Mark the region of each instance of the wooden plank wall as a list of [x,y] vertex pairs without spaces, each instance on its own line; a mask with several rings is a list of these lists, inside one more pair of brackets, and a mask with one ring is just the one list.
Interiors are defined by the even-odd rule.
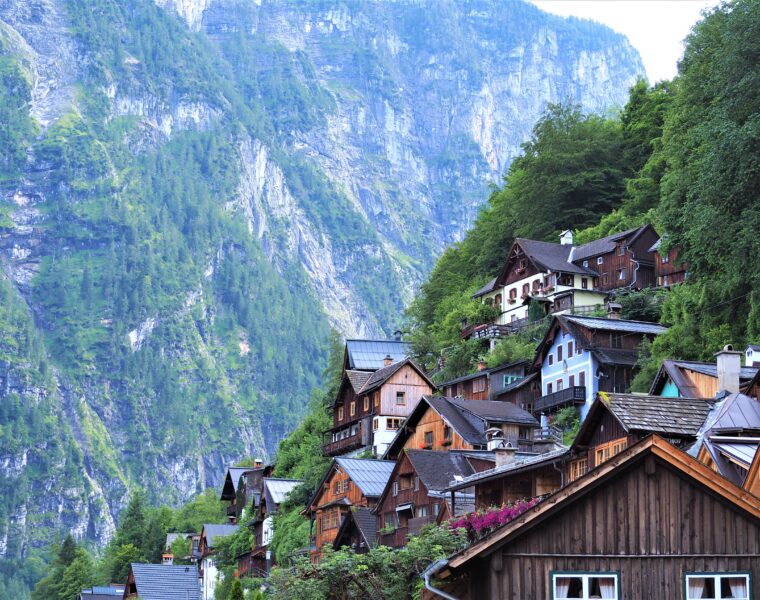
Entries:
[[441,442],[444,438],[444,422],[441,416],[435,410],[428,408],[421,418],[413,433],[407,439],[403,448],[418,449],[424,446],[425,432],[432,431],[434,440],[433,445],[433,449],[444,450],[465,449],[469,450],[474,449],[472,445],[463,440],[461,436],[452,429],[452,441],[451,445],[445,447],[441,446]]
[[[406,417],[412,412],[423,395],[432,394],[432,389],[428,382],[413,368],[407,365],[394,374],[382,387],[380,391],[380,401],[381,407],[379,413],[383,415]],[[396,395],[399,391],[404,392],[406,403],[402,405],[396,405]]]

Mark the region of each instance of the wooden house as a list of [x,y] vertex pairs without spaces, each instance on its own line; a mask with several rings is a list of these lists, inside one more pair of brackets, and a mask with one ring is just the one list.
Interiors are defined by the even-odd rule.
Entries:
[[495,392],[493,400],[512,403],[528,412],[532,413],[535,402],[541,395],[541,388],[540,373],[533,372],[527,374],[523,377],[513,379],[506,385]]
[[358,452],[363,449],[370,449],[377,455],[381,455],[396,433],[401,423],[415,407],[422,395],[432,393],[435,386],[420,368],[410,359],[404,359],[396,363],[388,356],[384,367],[373,372],[346,370],[333,407],[333,428],[327,433],[328,439],[323,447],[323,453],[327,456],[341,455]]
[[[461,552],[436,564],[426,574],[441,590],[462,600],[488,598],[492,600],[550,598],[554,600],[605,598],[618,600],[640,598],[659,600],[710,598],[760,598],[760,505],[758,498],[711,471],[692,457],[657,436],[650,436],[622,452]],[[436,596],[429,592],[424,597],[431,599]]]
[[573,481],[652,433],[662,436],[677,448],[689,449],[696,440],[713,408],[712,400],[671,398],[633,394],[599,393],[570,448],[570,453],[566,458],[564,466],[564,482]]
[[424,396],[415,409],[409,416],[387,449],[384,458],[394,460],[401,455],[403,449],[427,449],[443,451],[454,450],[487,450],[489,443],[488,431],[494,429],[501,432],[501,440],[512,443],[513,446],[531,447],[544,441],[539,432],[535,431],[539,426],[538,422],[527,412],[511,403],[481,400],[469,400],[439,396]]
[[650,340],[667,329],[657,324],[613,318],[604,318],[567,315],[555,316],[537,350],[533,368],[541,373],[542,395],[533,402],[533,414],[551,414],[566,406],[578,406],[583,419],[598,391],[613,392],[627,392],[637,371],[638,351],[643,340]]
[[659,240],[649,248],[654,260],[654,265],[656,284],[657,287],[669,287],[683,282],[687,276],[688,266],[679,260],[680,247],[676,246],[671,246],[667,252],[660,253],[662,240]]
[[760,400],[760,368],[752,379],[744,383],[741,387],[742,392],[749,396]]
[[[670,397],[695,398],[708,398],[713,397],[719,392],[718,368],[716,363],[674,360],[666,359],[662,364],[650,387],[649,394]],[[758,367],[741,367],[739,371],[740,384],[747,384],[758,372]]]
[[241,478],[253,468],[249,467],[238,467],[230,466],[227,470],[220,498],[220,501],[228,503],[226,510],[228,521],[233,524],[237,522],[237,518],[245,505],[238,502],[238,490],[241,485]]
[[486,363],[481,361],[478,365],[478,370],[474,373],[462,376],[446,382],[438,386],[443,396],[462,397],[469,400],[496,400],[503,391],[511,385],[525,377],[528,361],[516,361],[493,368],[487,368]]
[[343,521],[352,507],[374,508],[385,487],[395,464],[391,461],[337,457],[333,461],[304,512],[311,520],[310,543],[312,561],[319,562],[321,548],[327,544],[333,544]]
[[760,449],[757,450],[748,470],[744,481],[742,487],[758,498],[760,498]]
[[216,587],[223,574],[218,570],[214,556],[214,550],[219,539],[233,534],[238,530],[238,525],[230,524],[205,524],[201,530],[199,547],[200,561],[198,571],[198,577],[201,582],[201,600],[214,600]]
[[[409,536],[418,534],[422,526],[454,516],[454,508],[448,502],[448,495],[445,491],[452,479],[464,477],[493,466],[493,456],[469,455],[464,453],[406,449],[400,455],[375,510],[378,520],[379,544],[396,548],[405,546]],[[471,490],[456,493],[460,497],[458,515],[474,507]]]
[[333,542],[333,548],[337,550],[344,546],[352,549],[355,553],[362,554],[366,553],[377,546],[377,518],[373,511],[369,508],[352,506],[348,511]]
[[122,598],[148,600],[170,598],[180,598],[184,600],[201,600],[197,570],[195,566],[166,565],[131,563],[129,571],[127,581]]

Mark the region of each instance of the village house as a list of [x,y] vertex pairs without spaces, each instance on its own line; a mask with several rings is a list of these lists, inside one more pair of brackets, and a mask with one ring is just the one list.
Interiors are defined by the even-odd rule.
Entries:
[[[718,367],[716,363],[710,363],[691,361],[685,361],[666,359],[662,364],[650,387],[649,394],[671,397],[695,398],[700,397],[704,398],[713,397],[719,392]],[[758,372],[758,367],[752,366],[740,367],[739,374],[740,384],[748,384]]]
[[262,460],[257,459],[252,467],[238,467],[232,466],[228,467],[220,497],[220,501],[229,503],[226,508],[227,519],[230,524],[236,524],[243,511],[251,502],[252,497],[255,504],[258,502],[257,498],[261,491],[263,478],[268,476],[274,471],[274,465],[264,465]]
[[410,535],[417,535],[422,526],[449,518],[473,510],[474,506],[472,490],[465,490],[457,493],[457,503],[453,507],[448,501],[448,495],[445,491],[451,479],[466,477],[493,466],[494,459],[491,453],[466,453],[454,451],[444,452],[425,450],[405,449],[399,457],[375,509],[380,544],[394,548],[403,547]]
[[328,440],[323,447],[323,454],[327,456],[354,454],[369,449],[376,455],[381,455],[395,435],[401,423],[415,407],[422,395],[432,393],[435,386],[421,369],[409,358],[393,363],[390,354],[384,360],[384,366],[374,372],[346,370],[333,407],[333,427],[328,433]]
[[627,392],[637,370],[638,350],[643,340],[650,340],[667,329],[658,324],[620,319],[613,306],[610,311],[610,318],[563,315],[555,316],[546,334],[537,349],[533,367],[541,373],[542,394],[533,404],[533,414],[551,414],[566,406],[578,406],[583,419],[599,391],[612,392]]
[[[618,454],[459,553],[433,564],[423,575],[445,593],[462,600],[548,598],[556,600],[601,598],[702,599],[760,597],[760,504],[755,496],[725,479],[663,439],[652,435]],[[439,595],[427,590],[424,598],[433,599]]]
[[516,361],[489,369],[484,361],[479,361],[478,370],[474,373],[462,376],[438,385],[442,395],[452,397],[458,396],[470,400],[497,400],[502,393],[514,383],[524,379],[529,365],[528,361]]
[[681,249],[676,246],[671,246],[667,253],[661,254],[660,251],[662,240],[660,239],[650,247],[650,251],[654,259],[656,286],[666,288],[681,283],[686,280],[688,268],[686,264],[677,260]]
[[469,400],[439,396],[424,396],[405,422],[387,449],[384,458],[394,460],[400,456],[403,449],[429,449],[442,451],[457,450],[487,450],[489,445],[496,441],[525,450],[532,450],[553,443],[539,428],[539,424],[531,414],[511,403],[481,400]]
[[368,552],[377,546],[377,519],[374,513],[371,509],[364,507],[352,507],[348,511],[342,523],[333,543],[333,548],[337,550],[344,546],[350,548],[357,554],[363,554]]
[[334,543],[344,519],[352,507],[374,508],[385,487],[395,465],[392,461],[336,457],[330,466],[303,514],[310,518],[310,552],[312,561],[319,562],[321,550],[325,545]]
[[127,582],[122,596],[123,600],[129,599],[152,600],[162,600],[175,598],[185,600],[197,600],[201,598],[196,566],[163,565],[132,563],[129,570]]
[[239,525],[227,524],[205,524],[201,530],[199,549],[200,558],[197,576],[200,581],[201,593],[201,600],[213,600],[217,584],[222,576],[215,563],[214,552],[215,545],[218,539],[231,535],[237,531]]
[[302,480],[265,477],[262,481],[262,491],[258,495],[258,502],[252,506],[252,513],[253,519],[246,525],[252,528],[254,541],[251,550],[236,557],[238,577],[247,576],[263,577],[267,574],[271,565],[271,553],[269,549],[274,532],[273,517],[278,513],[280,505],[296,487],[302,484]]
[[760,368],[760,345],[749,344],[745,351],[745,366],[757,368]]

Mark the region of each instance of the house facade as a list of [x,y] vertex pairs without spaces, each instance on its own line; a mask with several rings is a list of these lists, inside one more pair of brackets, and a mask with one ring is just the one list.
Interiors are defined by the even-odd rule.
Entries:
[[520,380],[526,376],[526,371],[529,364],[528,361],[518,361],[498,366],[494,368],[487,368],[485,362],[481,361],[478,365],[478,372],[459,377],[441,384],[438,387],[444,396],[453,397],[462,397],[469,400],[496,400],[501,393],[512,384]]
[[213,600],[215,595],[215,590],[223,575],[217,567],[214,552],[215,544],[218,539],[224,537],[231,535],[237,531],[239,525],[229,524],[222,525],[214,524],[205,524],[201,532],[199,548],[200,558],[197,576],[200,581],[201,596],[201,600]]
[[439,589],[464,600],[487,598],[494,600],[522,600],[526,598],[550,598],[555,600],[605,598],[617,600],[637,598],[694,600],[698,598],[757,598],[760,594],[760,503],[749,492],[721,478],[687,454],[653,435],[602,464],[598,469],[572,483],[460,553],[435,566],[433,576]]
[[[695,398],[705,398],[714,397],[719,391],[718,365],[714,363],[665,359],[662,364],[650,388],[650,394],[668,397]],[[737,364],[740,385],[748,383],[758,372],[758,367],[752,366],[741,367]]]

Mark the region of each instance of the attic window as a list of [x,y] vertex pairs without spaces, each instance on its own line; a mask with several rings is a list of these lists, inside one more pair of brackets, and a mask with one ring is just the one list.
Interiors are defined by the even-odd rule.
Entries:
[[401,391],[397,391],[396,394],[396,405],[406,405],[405,392]]
[[597,259],[596,263],[599,265],[603,264],[604,260],[602,256],[598,256]]
[[363,400],[363,410],[366,411],[364,412],[369,411],[370,404],[369,397],[367,396],[365,396]]
[[588,260],[584,260],[583,263],[583,267],[588,268],[589,264],[589,262]]
[[623,256],[625,253],[625,246],[621,244],[617,248],[617,255],[619,256]]
[[342,420],[344,417],[344,409],[342,406],[338,408],[338,420]]
[[451,440],[452,436],[452,431],[450,426],[446,425],[444,425],[443,432],[443,436],[444,440]]

